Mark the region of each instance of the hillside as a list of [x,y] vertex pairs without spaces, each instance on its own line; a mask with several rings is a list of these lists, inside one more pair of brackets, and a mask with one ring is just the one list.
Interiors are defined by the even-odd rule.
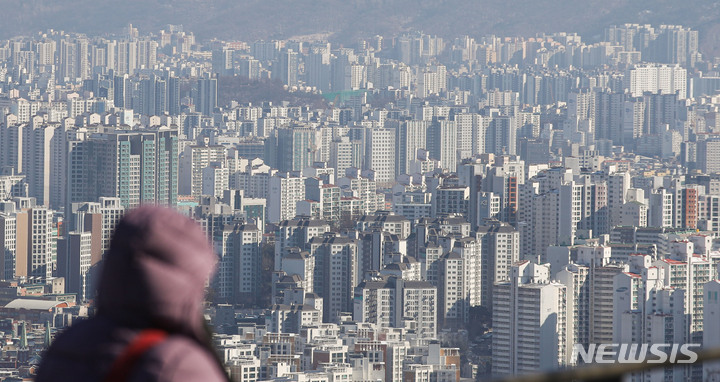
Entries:
[[334,41],[353,42],[359,36],[390,35],[406,30],[417,29],[447,37],[493,33],[504,35],[530,35],[538,32],[575,31],[582,33],[588,39],[599,36],[606,25],[627,22],[683,24],[699,29],[704,50],[718,52],[720,48],[720,2],[704,0],[689,0],[682,2],[674,0],[380,0],[128,0],[122,1],[72,0],[0,0],[0,37],[5,38],[20,34],[28,34],[49,28],[90,33],[117,32],[130,21],[144,32],[157,31],[167,24],[182,24],[202,38],[209,37],[249,40],[264,38],[280,38],[332,31]]
[[265,80],[253,81],[240,77],[220,77],[218,81],[218,104],[221,106],[229,105],[230,101],[235,101],[241,104],[250,103],[257,105],[267,102],[271,102],[276,105],[286,102],[292,105],[312,105],[320,108],[324,107],[324,101],[321,95],[299,92],[290,92],[284,89],[283,85],[278,81]]

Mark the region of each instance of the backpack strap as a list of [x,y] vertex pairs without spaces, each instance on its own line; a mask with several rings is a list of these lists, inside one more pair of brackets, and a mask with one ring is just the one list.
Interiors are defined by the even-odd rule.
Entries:
[[154,329],[147,329],[140,332],[118,357],[114,362],[104,381],[105,382],[126,382],[137,361],[149,350],[156,345],[164,340],[168,335],[165,331]]

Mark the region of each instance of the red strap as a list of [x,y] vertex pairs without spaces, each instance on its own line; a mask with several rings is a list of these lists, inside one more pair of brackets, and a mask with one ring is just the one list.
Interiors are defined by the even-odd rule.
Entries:
[[147,351],[167,337],[167,333],[161,330],[153,329],[146,329],[139,333],[132,342],[128,345],[124,351],[115,361],[110,369],[110,371],[105,379],[105,382],[126,382],[134,366],[137,362]]

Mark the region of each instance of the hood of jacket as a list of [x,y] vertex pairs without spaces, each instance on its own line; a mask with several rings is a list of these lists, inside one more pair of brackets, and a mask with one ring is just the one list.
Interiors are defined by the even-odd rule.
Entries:
[[184,334],[200,340],[207,336],[202,315],[205,288],[215,266],[216,257],[206,236],[198,224],[171,209],[153,206],[142,206],[127,213],[117,225],[110,247],[104,258],[97,298],[98,314],[102,314],[122,326],[142,328],[153,327],[173,333]]

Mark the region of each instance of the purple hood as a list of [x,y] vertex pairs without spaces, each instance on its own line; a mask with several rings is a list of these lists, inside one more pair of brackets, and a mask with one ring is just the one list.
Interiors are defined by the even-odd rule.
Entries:
[[152,206],[142,206],[127,213],[117,226],[108,252],[105,257],[97,298],[98,313],[110,318],[119,325],[129,327],[154,327],[173,333],[184,334],[200,340],[206,337],[202,315],[205,286],[216,264],[216,257],[202,229],[192,220],[170,209]]
[[105,380],[113,365],[143,329],[153,328],[168,331],[169,337],[145,352],[132,368],[128,381],[185,382],[214,382],[227,381],[221,362],[214,353],[202,316],[205,285],[213,270],[216,258],[203,232],[195,222],[171,210],[157,207],[144,206],[127,213],[117,226],[109,251],[105,256],[97,298],[98,314],[90,319],[76,323],[59,335],[45,353],[36,378],[37,382],[73,381],[94,382]]

